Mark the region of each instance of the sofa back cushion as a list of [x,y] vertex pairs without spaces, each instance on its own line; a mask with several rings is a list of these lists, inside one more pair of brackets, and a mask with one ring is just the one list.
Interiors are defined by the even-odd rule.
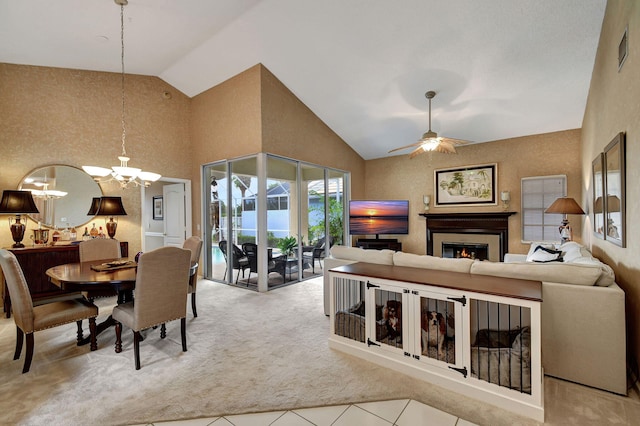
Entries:
[[331,249],[331,256],[337,259],[351,260],[360,262],[364,262],[388,265],[393,265],[393,255],[395,251],[386,249],[380,250],[371,250],[354,247],[350,247],[335,245]]
[[550,282],[590,286],[594,285],[598,282],[602,269],[597,265],[566,263],[536,263],[524,262],[506,263],[483,261],[475,261],[471,267],[471,274],[491,275],[503,277],[536,280],[544,282]]
[[394,265],[438,270],[442,270],[465,273],[470,273],[471,265],[475,262],[471,259],[463,258],[444,258],[427,255],[420,255],[401,252],[395,252],[393,259]]

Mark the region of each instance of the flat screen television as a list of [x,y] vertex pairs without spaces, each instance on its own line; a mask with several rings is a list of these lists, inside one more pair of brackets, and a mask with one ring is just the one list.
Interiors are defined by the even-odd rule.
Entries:
[[409,200],[351,200],[349,204],[349,229],[350,235],[376,235],[377,239],[379,234],[408,234],[409,212]]

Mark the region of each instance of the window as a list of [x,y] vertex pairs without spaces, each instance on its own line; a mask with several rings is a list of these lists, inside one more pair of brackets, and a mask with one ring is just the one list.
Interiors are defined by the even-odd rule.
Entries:
[[566,175],[556,175],[554,176],[528,177],[522,179],[521,184],[522,238],[523,242],[542,241],[560,241],[560,235],[558,230],[563,218],[561,214],[549,214],[544,212],[557,198],[566,196]]
[[267,201],[267,210],[288,210],[288,196],[268,196]]

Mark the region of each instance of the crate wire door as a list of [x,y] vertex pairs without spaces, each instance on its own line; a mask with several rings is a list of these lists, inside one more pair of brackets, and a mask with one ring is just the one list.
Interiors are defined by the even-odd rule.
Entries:
[[332,280],[333,294],[334,296],[331,302],[332,311],[334,314],[334,320],[332,324],[334,334],[362,343],[366,342],[365,313],[365,289],[366,282],[358,280],[354,280],[346,278],[334,277]]
[[414,329],[414,339],[417,343],[415,352],[419,354],[419,361],[443,368],[463,368],[463,349],[462,340],[464,335],[463,318],[463,303],[459,300],[464,300],[464,295],[450,294],[445,294],[422,290],[416,290],[412,292],[416,296],[414,300],[414,310],[417,314],[412,317],[415,322]]
[[483,300],[470,299],[471,341],[471,352],[470,356],[471,372],[471,377],[503,387],[509,388],[525,394],[531,394],[532,390],[531,328],[531,309],[522,306]]
[[407,300],[407,295],[402,287],[396,287],[372,282],[367,283],[367,311],[368,318],[375,319],[372,321],[368,321],[368,341],[369,345],[379,346],[381,349],[401,354],[405,352],[405,345],[409,337],[406,326],[408,317],[406,309],[408,305]]

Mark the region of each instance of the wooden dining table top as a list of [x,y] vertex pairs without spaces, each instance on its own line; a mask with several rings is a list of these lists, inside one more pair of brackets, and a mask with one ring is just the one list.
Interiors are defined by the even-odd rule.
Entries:
[[94,261],[64,264],[52,267],[47,270],[46,274],[49,278],[50,282],[64,290],[69,291],[89,291],[99,289],[110,288],[118,290],[129,290],[135,288],[136,274],[136,268],[133,267],[103,271],[95,271],[91,267],[96,265],[100,265],[113,260],[126,260],[124,259],[104,259]]

